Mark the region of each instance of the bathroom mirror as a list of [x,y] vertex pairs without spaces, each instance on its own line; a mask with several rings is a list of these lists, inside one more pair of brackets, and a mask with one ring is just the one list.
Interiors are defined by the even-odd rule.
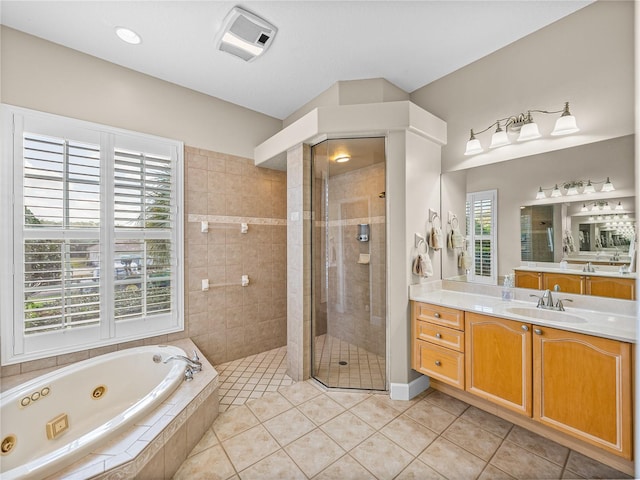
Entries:
[[[549,251],[544,259],[524,260],[560,262],[565,252],[563,245],[563,232],[569,230],[573,239],[574,249],[565,253],[572,256],[589,255],[611,256],[628,254],[628,246],[620,239],[622,230],[635,229],[634,136],[630,135],[599,142],[457,171],[443,172],[441,176],[441,206],[443,218],[447,218],[448,212],[454,213],[461,219],[465,217],[465,201],[468,193],[497,189],[497,237],[496,260],[499,279],[523,263],[524,239],[521,227],[523,211],[531,213],[534,207],[547,207],[544,219],[538,219],[539,226],[536,236],[540,242],[553,244],[553,260],[549,260]],[[601,184],[596,187],[596,193],[589,194],[567,195],[565,189],[560,197],[550,198],[550,192],[554,185],[573,180],[604,181],[609,176],[616,190],[609,192],[600,192]],[[459,268],[457,252],[442,249],[442,279],[469,281],[464,269]],[[548,198],[536,201],[536,194],[541,186],[545,191]],[[596,247],[596,230],[601,243]],[[614,209],[622,203],[622,211]],[[604,210],[606,201],[611,210]],[[585,240],[589,231],[589,246]],[[583,232],[581,245],[579,231]]]

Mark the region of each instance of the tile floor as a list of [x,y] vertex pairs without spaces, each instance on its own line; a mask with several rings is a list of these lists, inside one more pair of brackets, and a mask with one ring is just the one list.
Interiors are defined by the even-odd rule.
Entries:
[[[237,480],[344,479],[533,479],[632,478],[624,474],[492,415],[439,392],[430,389],[411,401],[392,401],[386,394],[327,391],[312,381],[292,383],[278,372],[284,362],[283,349],[219,366],[222,385],[229,381],[224,398],[235,396],[220,415],[174,476],[174,480],[225,479]],[[274,386],[278,391],[269,391],[257,385]],[[255,383],[257,372],[262,376]]]
[[[386,371],[385,358],[325,333],[315,338],[315,376],[325,385],[338,388],[348,388],[384,390],[386,386]],[[340,362],[346,362],[346,365],[341,365]]]

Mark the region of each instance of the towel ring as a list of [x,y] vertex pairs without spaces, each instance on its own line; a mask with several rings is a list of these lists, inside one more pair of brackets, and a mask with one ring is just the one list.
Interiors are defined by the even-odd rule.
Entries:
[[426,242],[426,241],[421,239],[418,243],[417,248],[417,250],[420,255],[424,255],[428,253],[428,246]]

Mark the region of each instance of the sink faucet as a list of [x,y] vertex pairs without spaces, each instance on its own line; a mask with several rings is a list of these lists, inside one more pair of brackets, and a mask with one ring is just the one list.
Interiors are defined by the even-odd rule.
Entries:
[[[572,299],[558,299],[554,306],[554,304],[551,291],[548,289],[543,292],[541,296],[533,294],[530,294],[530,297],[534,297],[538,299],[537,304],[537,308],[553,310],[560,311],[565,311],[563,302],[572,302]],[[558,287],[555,291],[559,291]]]
[[595,268],[593,266],[591,262],[588,262],[583,269],[583,273],[584,272],[592,273],[595,272]]
[[192,358],[187,357],[182,355],[173,355],[166,358],[163,362],[165,364],[173,360],[177,360],[184,361],[187,365],[191,372],[200,372],[202,369],[202,364],[195,350],[194,350]]

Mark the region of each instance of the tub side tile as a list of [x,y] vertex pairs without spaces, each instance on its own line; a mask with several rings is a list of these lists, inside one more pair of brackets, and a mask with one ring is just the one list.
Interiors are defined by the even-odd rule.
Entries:
[[[127,453],[124,452],[105,460],[105,468],[107,476],[106,478],[110,480],[122,478],[133,478],[134,472],[133,457]],[[126,475],[123,477],[120,475]]]
[[134,443],[148,431],[150,427],[146,426],[137,426],[127,430],[123,434],[119,435],[104,445],[98,447],[91,453],[108,455],[113,456],[117,456],[123,453]]
[[185,460],[188,454],[186,442],[187,438],[186,437],[187,429],[185,424],[183,423],[167,440],[164,447],[165,455],[165,477],[170,478],[175,474],[180,466]]
[[141,426],[154,426],[163,416],[167,415],[172,407],[173,406],[169,404],[163,403],[156,409],[152,413],[137,421],[134,425]]
[[105,472],[105,460],[110,457],[102,455],[87,455],[87,456],[65,468],[46,478],[46,480],[82,480],[96,476]]
[[164,431],[167,427],[175,418],[174,416],[166,415],[162,417],[143,434],[139,439],[143,441],[152,441],[156,438],[161,437],[164,444],[163,434],[164,436]]
[[153,457],[151,457],[135,476],[135,480],[161,480],[167,478],[171,478],[165,475],[164,458],[165,453],[164,450],[164,446],[157,451]]
[[141,452],[150,445],[150,441],[138,440],[129,446],[129,447],[126,451],[126,453],[130,455],[132,458],[136,458]]

